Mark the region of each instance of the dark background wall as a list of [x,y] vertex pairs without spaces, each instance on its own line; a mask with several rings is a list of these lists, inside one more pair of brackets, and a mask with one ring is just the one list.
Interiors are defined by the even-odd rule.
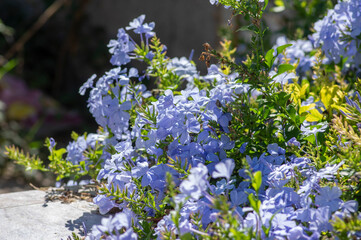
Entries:
[[195,56],[199,55],[202,49],[202,43],[207,42],[215,44],[217,40],[217,28],[221,20],[221,9],[213,6],[205,0],[124,0],[93,0],[89,5],[88,11],[91,23],[105,28],[108,38],[113,38],[119,27],[127,26],[128,22],[134,18],[142,14],[146,14],[146,21],[154,21],[156,24],[156,29],[157,34],[168,47],[170,56],[179,56],[188,55],[192,48],[196,50]]
[[[213,6],[205,0],[68,0],[32,37],[14,57],[20,60],[15,73],[27,82],[30,87],[41,89],[58,100],[67,107],[83,109],[85,106],[77,95],[77,90],[86,79],[94,73],[100,75],[111,68],[109,61],[110,56],[106,46],[110,39],[116,38],[118,28],[127,26],[130,21],[142,14],[146,14],[146,22],[155,22],[157,35],[168,48],[168,56],[173,57],[188,56],[193,48],[195,51],[193,60],[199,65],[201,70],[205,72],[204,64],[199,62],[198,58],[203,48],[202,44],[207,42],[214,46],[218,43],[217,32],[221,24],[225,24],[226,20],[222,21],[222,8]],[[0,37],[0,54],[4,54],[12,45],[18,39],[28,30],[45,10],[55,2],[54,0],[0,0],[0,19],[15,30],[13,38],[5,40]]]

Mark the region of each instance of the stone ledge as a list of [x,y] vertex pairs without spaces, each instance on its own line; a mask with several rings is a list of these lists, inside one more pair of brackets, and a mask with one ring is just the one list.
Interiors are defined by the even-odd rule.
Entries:
[[100,224],[102,216],[96,211],[97,207],[93,203],[84,201],[77,201],[65,204],[58,201],[52,202],[45,202],[45,192],[36,190],[19,192],[14,193],[0,194],[0,231],[2,239],[13,240],[50,240],[55,239],[59,240],[63,238],[64,240],[74,232],[80,235],[83,223],[89,231],[93,225]]

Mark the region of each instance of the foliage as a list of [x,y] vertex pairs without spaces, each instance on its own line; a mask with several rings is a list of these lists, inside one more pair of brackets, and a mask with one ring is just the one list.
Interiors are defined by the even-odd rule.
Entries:
[[[116,40],[111,40],[108,46],[114,68],[98,78],[94,75],[78,90],[82,96],[90,88],[88,107],[100,128],[97,134],[72,135],[74,140],[65,148],[55,149],[55,141],[48,139],[46,145],[50,151],[50,169],[58,174],[59,178],[70,177],[76,179],[88,173],[100,186],[94,201],[103,215],[114,210],[118,213],[102,220],[102,225],[95,225],[86,239],[138,239],[311,239],[359,236],[359,212],[360,186],[359,182],[361,98],[357,91],[359,84],[354,73],[360,70],[360,56],[361,13],[355,11],[349,16],[349,10],[359,9],[361,2],[356,0],[341,2],[322,19],[317,22],[311,40],[281,41],[266,52],[263,40],[266,29],[261,21],[263,14],[267,9],[268,1],[209,0],[213,4],[219,4],[231,9],[235,15],[242,14],[250,24],[241,30],[251,31],[252,48],[246,58],[239,64],[234,57],[234,52],[229,41],[224,41],[219,52],[207,43],[200,58],[208,66],[208,74],[202,77],[191,60],[184,57],[171,59],[166,56],[166,48],[153,31],[155,23],[144,23],[145,16],[141,15],[119,31]],[[37,167],[38,162],[10,147],[7,154],[24,165]],[[126,68],[122,67],[133,61],[140,61],[146,65],[145,69]],[[149,92],[143,83],[144,79],[152,81],[156,88]],[[130,34],[131,29],[141,42],[136,42]],[[219,61],[219,66],[210,64],[212,57]]]

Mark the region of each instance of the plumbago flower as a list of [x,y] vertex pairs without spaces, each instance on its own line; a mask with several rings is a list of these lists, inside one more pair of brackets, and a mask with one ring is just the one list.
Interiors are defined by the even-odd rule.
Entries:
[[361,1],[357,0],[341,1],[336,5],[334,9],[329,10],[327,14],[323,19],[316,22],[314,28],[316,32],[311,36],[315,47],[321,47],[327,58],[335,63],[339,63],[341,59],[341,56],[346,59],[348,63],[352,64],[352,66],[358,68],[361,63],[360,45],[361,43],[359,38],[358,38],[361,32],[361,14],[360,10],[361,6]]
[[343,58],[345,61],[344,72],[351,68],[359,71],[361,64],[361,56],[360,52],[361,46],[360,36],[361,32],[360,30],[361,14],[359,10],[361,7],[361,0],[349,0],[347,1],[341,1],[332,9],[328,10],[327,15],[322,19],[316,22],[314,26],[314,34],[307,36],[308,40],[289,40],[284,36],[278,37],[275,45],[273,49],[276,50],[278,47],[290,44],[283,52],[285,54],[279,53],[275,62],[275,65],[279,65],[287,61],[291,64],[296,64],[297,66],[296,72],[301,77],[305,77],[310,70],[314,67],[317,60],[315,56],[315,52],[319,47],[325,55],[324,63],[333,63],[338,64]]
[[[323,169],[317,170],[313,167],[310,159],[292,156],[288,159],[285,155],[285,150],[276,144],[268,145],[268,153],[263,154],[260,158],[248,158],[251,171],[262,171],[262,184],[259,190],[259,198],[263,201],[257,210],[248,207],[248,195],[255,192],[249,186],[250,182],[241,182],[237,188],[232,183],[232,192],[224,191],[214,192],[206,166],[200,163],[197,167],[192,168],[187,179],[180,184],[180,193],[176,198],[177,208],[157,224],[156,233],[160,237],[170,231],[176,234],[196,233],[205,229],[212,221],[217,225],[221,212],[211,205],[217,195],[223,195],[227,197],[231,205],[238,209],[235,213],[238,220],[237,231],[246,232],[254,228],[261,238],[278,239],[317,239],[321,232],[333,230],[329,221],[335,216],[339,216],[340,212],[347,215],[357,211],[357,203],[353,201],[344,202],[340,199],[341,193],[339,187],[320,187],[321,181],[332,181],[338,169],[342,164],[328,166]],[[216,171],[212,173],[212,178],[224,177],[230,185],[230,174],[234,167],[234,162],[231,158],[223,162],[218,163],[215,167]],[[286,185],[295,180],[300,187],[299,191]],[[203,228],[195,224],[196,218],[191,216],[196,216],[201,219]],[[243,169],[239,174],[246,179],[250,179]],[[172,218],[178,213],[180,217],[176,223]],[[264,233],[265,228],[270,229]],[[348,208],[342,206],[353,206]]]
[[171,59],[172,60],[168,63],[167,68],[174,71],[176,75],[182,76],[185,77],[190,76],[188,77],[197,76],[197,70],[195,66],[190,62],[190,60],[185,57],[177,58],[178,57]]
[[[303,75],[313,67],[312,47],[321,46],[328,58],[336,62],[340,60],[336,56],[349,57],[348,61],[356,66],[360,31],[359,15],[360,3],[354,0],[341,2],[320,22],[314,26],[317,31],[309,41],[280,39],[276,49],[284,49],[274,55],[274,49],[263,55],[261,46],[247,60],[238,65],[209,48],[202,54],[221,58],[222,64],[229,64],[229,71],[224,71],[218,66],[208,64],[208,73],[202,77],[191,59],[183,57],[170,59],[166,55],[166,48],[156,36],[154,31],[155,23],[145,23],[145,15],[140,16],[118,31],[117,39],[109,41],[109,50],[113,67],[102,76],[91,76],[78,91],[83,96],[89,89],[88,108],[100,127],[99,133],[76,136],[66,149],[57,150],[55,140],[49,139],[47,145],[51,153],[50,159],[58,159],[67,151],[65,159],[70,166],[79,164],[84,172],[96,169],[96,180],[100,184],[98,194],[94,199],[102,215],[115,211],[119,213],[102,220],[101,224],[94,226],[85,239],[301,239],[318,239],[322,236],[337,236],[340,226],[333,222],[358,217],[358,202],[345,195],[343,172],[349,156],[339,158],[340,152],[330,154],[323,136],[332,133],[331,127],[323,115],[321,121],[309,123],[299,108],[311,105],[318,111],[325,108],[323,101],[314,102],[318,93],[313,93],[296,103],[292,102],[291,94],[286,93],[283,86]],[[268,1],[209,0],[211,4],[221,4],[234,10],[235,14],[243,13],[251,19],[256,36],[253,43],[256,48],[263,33],[260,21]],[[358,120],[359,105],[356,101],[346,98],[348,108],[344,115],[350,120]],[[123,66],[141,60],[146,67],[140,70]],[[154,82],[156,89],[150,93],[142,82],[143,78]],[[296,72],[287,71],[293,67],[287,63],[298,64]],[[336,39],[331,44],[327,38],[331,36]],[[346,230],[346,235],[351,235],[353,230]],[[286,42],[294,45],[285,48]],[[272,72],[274,66],[278,72]]]
[[124,65],[130,62],[131,60],[129,53],[133,51],[135,48],[134,44],[130,40],[129,35],[125,32],[126,31],[122,28],[118,30],[117,40],[111,40],[108,45],[109,49],[109,51],[112,55],[112,57],[110,61],[113,65],[119,66]]
[[86,237],[86,240],[90,240],[107,239],[109,240],[114,239],[134,240],[138,239],[137,234],[133,231],[132,225],[136,220],[136,216],[132,211],[128,209],[124,209],[122,213],[118,213],[114,216],[110,216],[109,218],[102,218],[101,225],[97,225],[93,226],[91,233]]
[[[350,216],[357,211],[358,202],[343,200],[341,188],[335,182],[337,173],[344,163],[328,164],[318,169],[307,155],[295,155],[285,149],[303,150],[304,138],[314,134],[317,146],[317,133],[327,131],[327,122],[313,125],[299,124],[299,136],[290,138],[285,142],[269,143],[261,154],[248,146],[248,142],[239,142],[235,136],[235,130],[231,124],[234,119],[234,112],[229,112],[229,104],[246,98],[249,102],[264,98],[261,93],[254,94],[251,84],[241,83],[239,73],[224,74],[217,65],[210,65],[207,76],[200,76],[194,64],[187,58],[167,58],[164,46],[153,38],[149,44],[149,36],[155,36],[153,23],[145,23],[143,15],[131,22],[126,29],[140,35],[142,44],[138,45],[124,29],[120,31],[122,37],[112,41],[111,47],[116,67],[94,82],[97,77],[93,76],[80,88],[81,95],[90,87],[88,106],[99,125],[107,132],[108,137],[104,142],[103,164],[96,179],[103,184],[94,200],[103,215],[115,208],[120,213],[103,221],[101,225],[93,227],[88,239],[106,238],[111,239],[133,239],[149,237],[161,239],[188,236],[196,238],[200,236],[209,237],[213,234],[221,238],[235,238],[236,234],[264,239],[318,239],[323,232],[333,232],[331,220]],[[286,56],[292,64],[305,57],[309,50],[309,42],[294,42],[294,49],[287,49]],[[163,88],[151,98],[141,80],[146,77],[155,79]],[[136,69],[123,69],[121,65],[126,64],[130,60],[141,60],[150,65],[140,77]],[[269,82],[285,84],[297,77],[294,73],[283,72]],[[209,88],[200,89],[194,80],[208,82]],[[187,81],[187,89],[176,91],[180,81]],[[246,154],[244,162],[240,161],[240,154]],[[82,138],[73,146],[82,146]],[[169,76],[177,80],[166,84],[161,81],[172,81]],[[156,69],[160,67],[165,74]]]
[[[138,77],[138,72],[135,68],[129,70],[118,67],[109,71],[96,82],[95,86],[91,89],[88,101],[88,108],[99,125],[105,129],[109,128],[117,139],[124,139],[128,137],[129,133],[129,125],[130,115],[128,112],[132,106],[132,102],[135,98],[134,94],[139,94],[145,90],[144,86],[140,84],[136,89],[130,85],[130,79],[134,77]],[[90,86],[88,81],[84,85]],[[80,90],[84,91],[84,87]],[[94,80],[94,77],[90,78]]]
[[[234,100],[234,93],[245,94],[247,88],[234,80],[237,75],[226,76],[214,66],[208,79],[217,79],[215,87],[209,91],[194,88],[182,91],[180,95],[174,95],[171,90],[166,90],[158,99],[136,114],[134,126],[130,130],[131,111],[141,105],[143,100],[139,96],[144,96],[145,88],[140,84],[133,86],[131,78],[138,78],[138,72],[134,69],[124,69],[117,67],[108,72],[93,85],[94,75],[82,86],[80,91],[83,95],[87,88],[91,88],[88,104],[90,110],[100,126],[108,130],[113,137],[106,146],[111,147],[115,153],[108,155],[97,179],[106,182],[94,201],[99,207],[102,214],[106,213],[114,207],[122,209],[129,205],[128,198],[142,203],[145,194],[152,198],[152,204],[141,209],[149,216],[156,216],[162,213],[161,207],[163,203],[166,189],[166,173],[171,174],[174,182],[182,189],[186,189],[186,184],[180,185],[179,179],[185,174],[178,171],[173,167],[165,164],[169,158],[179,161],[181,166],[188,168],[209,162],[207,166],[203,165],[207,172],[215,171],[214,176],[225,177],[229,180],[234,166],[225,173],[223,168],[229,168],[231,159],[227,159],[226,151],[234,148],[234,144],[226,134],[219,135],[210,125],[217,126],[221,132],[227,133],[231,115],[223,110],[226,104]],[[197,75],[196,69],[187,59],[172,59],[167,65],[167,69],[181,78],[193,81],[187,77]],[[132,21],[128,30],[133,29],[136,34],[148,33],[155,26],[151,24],[143,24],[144,16]],[[119,48],[122,56],[126,55],[130,58],[136,58],[135,53],[129,52],[129,48]],[[123,38],[118,38],[119,44],[112,40],[112,47],[124,44]],[[117,195],[115,191],[120,191],[121,197]],[[218,189],[222,189],[224,185],[218,185]],[[121,54],[113,50],[113,54]],[[122,31],[122,35],[128,34]]]
[[81,162],[86,160],[87,158],[84,154],[85,151],[89,148],[94,149],[96,148],[96,144],[100,144],[104,141],[105,137],[104,135],[96,134],[90,134],[86,136],[79,136],[76,141],[71,142],[67,147],[67,155],[66,160],[73,163],[75,165],[79,164]]

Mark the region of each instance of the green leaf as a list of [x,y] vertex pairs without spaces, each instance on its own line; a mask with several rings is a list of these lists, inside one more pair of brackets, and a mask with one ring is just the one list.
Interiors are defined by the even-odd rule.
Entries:
[[297,119],[298,116],[297,111],[292,105],[288,105],[291,106],[287,108],[288,113],[290,117],[293,121],[297,123],[298,122]]
[[262,225],[262,228],[266,236],[268,237],[270,229],[272,226],[271,224],[270,227],[267,228],[265,225]]
[[265,10],[268,5],[268,2],[270,1],[266,0],[264,2],[263,12]]
[[8,72],[9,72],[17,65],[18,61],[16,59],[12,59],[10,60],[4,65],[0,67],[0,79]]
[[257,30],[254,25],[250,24],[251,25],[244,26],[238,29],[236,32],[241,31],[247,31],[256,32]]
[[64,148],[62,148],[55,150],[54,148],[53,150],[54,156],[57,158],[62,159],[62,156],[68,151]]
[[254,191],[258,192],[261,186],[262,182],[262,175],[261,171],[256,171],[258,172],[254,173],[254,179],[253,177],[252,187],[256,190]]
[[86,165],[85,161],[81,161],[79,164],[84,171],[86,170]]
[[79,135],[74,131],[72,131],[71,136],[71,138],[75,141],[78,139]]
[[283,106],[285,107],[287,103],[291,96],[292,95],[285,92],[279,92],[281,93],[277,94],[277,103],[279,106]]
[[191,233],[188,233],[181,235],[180,239],[183,240],[192,240],[193,238],[192,234]]
[[26,170],[35,170],[35,169],[43,171],[48,171],[48,169],[44,166],[42,161],[39,157],[35,155],[31,155],[28,153],[25,154],[23,151],[18,148],[14,146],[5,146],[6,151],[5,153],[9,159],[15,160],[16,163],[25,166]]
[[78,235],[74,232],[72,232],[72,236],[73,240],[81,240],[80,236]]
[[255,210],[257,206],[256,204],[256,200],[254,195],[252,194],[254,193],[252,193],[248,195],[248,199],[252,208]]
[[274,59],[274,55],[273,57],[274,51],[274,49],[270,49],[266,54],[265,59],[265,61],[268,67],[271,68],[272,64],[273,66]]
[[32,141],[29,145],[29,147],[34,149],[38,149],[42,147],[43,143],[42,141]]
[[261,203],[259,200],[257,200],[253,193],[252,193],[248,195],[248,199],[252,208],[258,213],[259,213],[259,211]]
[[287,44],[277,47],[277,55],[281,54],[286,48],[292,46],[292,44]]
[[315,137],[312,133],[312,135],[310,135],[304,138],[306,140],[312,144],[315,144]]
[[277,73],[277,75],[279,75],[285,72],[290,71],[295,69],[296,68],[292,65],[288,64],[282,64],[280,65],[279,65]]

